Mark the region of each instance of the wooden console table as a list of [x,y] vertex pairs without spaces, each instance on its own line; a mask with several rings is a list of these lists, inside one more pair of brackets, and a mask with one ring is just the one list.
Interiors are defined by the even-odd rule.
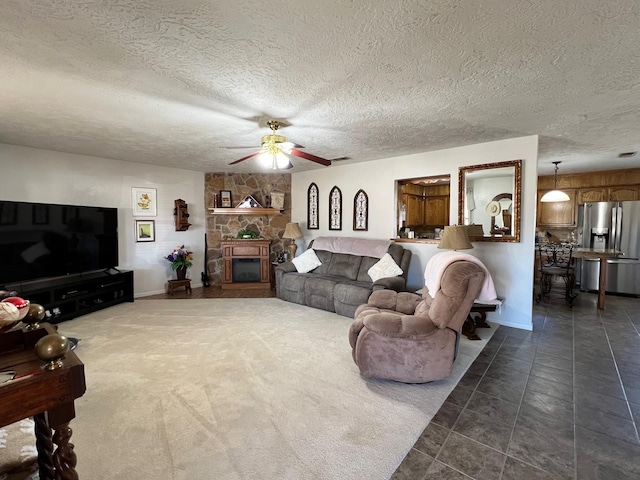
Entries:
[[73,444],[69,442],[72,432],[68,424],[75,416],[74,400],[82,396],[86,390],[84,371],[84,366],[72,350],[66,354],[63,367],[50,371],[43,368],[44,362],[38,359],[34,352],[34,345],[41,338],[50,333],[56,333],[56,329],[46,322],[40,329],[30,331],[26,330],[14,330],[0,335],[0,371],[16,371],[16,378],[0,384],[0,426],[5,426],[33,415],[35,422],[36,445],[38,452],[39,480],[77,480],[78,476],[75,470],[76,458]]

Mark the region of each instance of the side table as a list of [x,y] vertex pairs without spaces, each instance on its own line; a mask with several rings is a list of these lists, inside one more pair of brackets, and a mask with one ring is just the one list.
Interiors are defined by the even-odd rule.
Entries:
[[0,370],[15,372],[17,378],[0,384],[0,426],[4,426],[30,416],[34,417],[35,424],[36,446],[38,453],[39,476],[40,480],[77,480],[75,447],[70,441],[72,431],[68,424],[75,416],[74,400],[82,396],[86,389],[84,371],[84,366],[72,350],[66,353],[62,368],[47,370],[43,368],[43,362],[36,357],[34,350],[35,343],[47,334],[56,333],[56,328],[45,322],[39,330],[14,330],[0,335]]
[[176,280],[168,280],[168,294],[172,295],[176,288],[185,287],[185,292],[191,294],[192,292],[191,283],[191,279],[180,279]]

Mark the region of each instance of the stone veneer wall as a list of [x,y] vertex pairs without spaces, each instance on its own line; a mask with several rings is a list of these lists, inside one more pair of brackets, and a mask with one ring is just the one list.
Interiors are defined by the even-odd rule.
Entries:
[[279,253],[283,251],[285,245],[282,239],[286,224],[291,221],[291,174],[268,174],[246,173],[233,174],[225,173],[206,173],[205,178],[205,210],[213,206],[214,194],[219,194],[221,190],[230,190],[232,194],[232,206],[237,205],[246,195],[250,195],[262,205],[266,206],[266,198],[269,193],[275,191],[285,193],[284,213],[277,215],[218,215],[212,214],[207,210],[207,268],[210,284],[218,286],[222,284],[223,273],[222,254],[220,243],[223,239],[235,239],[239,230],[244,229],[249,229],[258,233],[261,237],[271,240],[271,261],[275,260]]

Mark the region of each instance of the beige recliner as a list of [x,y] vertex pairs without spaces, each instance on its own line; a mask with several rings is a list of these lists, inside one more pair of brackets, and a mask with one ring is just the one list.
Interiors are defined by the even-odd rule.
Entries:
[[412,293],[383,290],[374,291],[366,304],[359,306],[349,331],[349,337],[353,358],[363,376],[393,380],[409,383],[422,383],[443,379],[450,375],[456,355],[460,333],[464,322],[483,285],[485,273],[482,267],[469,261],[455,261],[446,267],[442,275],[439,289],[432,298],[425,287],[423,296]]

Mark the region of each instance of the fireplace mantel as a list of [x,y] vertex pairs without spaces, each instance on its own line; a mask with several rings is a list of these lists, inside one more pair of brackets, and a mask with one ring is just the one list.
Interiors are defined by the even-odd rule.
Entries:
[[[270,247],[271,241],[267,239],[237,239],[235,240],[222,240],[221,244],[223,263],[223,270],[222,289],[271,289],[270,266]],[[234,281],[233,271],[234,261],[259,259],[259,280],[253,281]]]

